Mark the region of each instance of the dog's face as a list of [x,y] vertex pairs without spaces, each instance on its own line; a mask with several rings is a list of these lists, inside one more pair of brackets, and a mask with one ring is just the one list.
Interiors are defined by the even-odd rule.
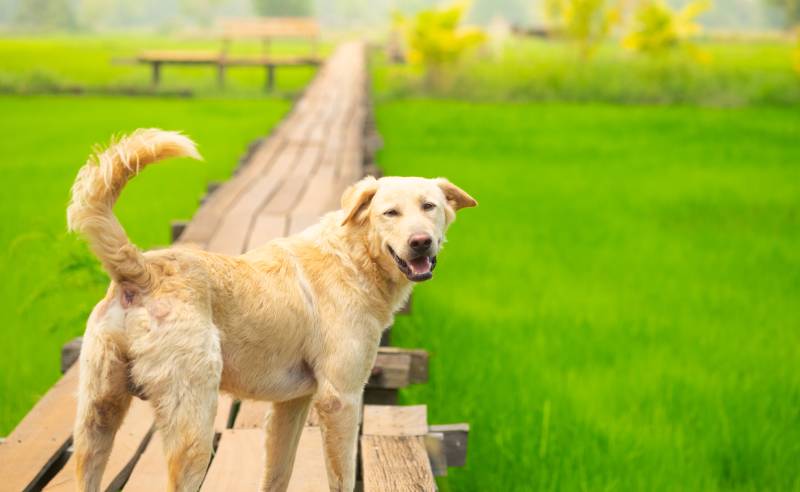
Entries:
[[342,207],[346,213],[342,225],[352,224],[366,227],[372,255],[381,259],[386,264],[393,263],[399,272],[412,281],[423,281],[431,278],[437,255],[443,244],[447,228],[454,219],[456,211],[462,208],[476,206],[477,202],[464,191],[443,178],[431,179],[408,177],[385,177],[378,180],[368,177],[351,186],[342,196]]

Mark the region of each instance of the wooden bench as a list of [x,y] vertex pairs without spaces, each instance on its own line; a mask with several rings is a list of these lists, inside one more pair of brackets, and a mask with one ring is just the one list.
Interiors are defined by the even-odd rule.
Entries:
[[[217,51],[153,50],[140,53],[136,58],[137,62],[150,65],[152,72],[152,84],[157,87],[161,79],[161,68],[165,65],[205,65],[216,66],[219,86],[224,87],[227,67],[264,67],[266,71],[266,90],[274,89],[276,68],[280,66],[315,66],[321,62],[318,55],[319,27],[317,21],[307,18],[266,18],[223,19],[220,23],[223,34],[221,50]],[[308,55],[281,56],[270,53],[273,41],[282,39],[297,39],[307,41],[310,47]],[[257,40],[261,42],[261,53],[257,55],[234,55],[231,50],[233,43],[238,40]]]
[[[273,238],[296,232],[316,221],[323,212],[338,208],[339,195],[348,184],[362,177],[369,154],[365,137],[370,118],[364,45],[360,43],[346,43],[331,56],[290,113],[269,137],[254,146],[232,179],[213,189],[190,222],[173,227],[176,243],[194,243],[211,251],[238,254]],[[446,474],[448,466],[462,466],[466,456],[467,425],[429,426],[425,405],[407,407],[369,404],[395,402],[397,389],[428,381],[428,354],[423,350],[381,347],[364,396],[363,430],[360,442],[359,486],[366,491],[435,490],[434,475]],[[0,446],[0,490],[73,490],[75,486],[70,444],[75,407],[80,339],[66,344],[62,352],[63,375]],[[202,488],[206,491],[256,490],[263,471],[263,422],[270,405],[265,402],[235,400],[220,393],[215,424],[216,435],[215,452]],[[103,490],[146,491],[165,490],[167,471],[161,443],[149,404],[135,398],[115,441],[103,482]],[[328,484],[320,432],[312,411],[302,436],[289,491],[328,491]]]

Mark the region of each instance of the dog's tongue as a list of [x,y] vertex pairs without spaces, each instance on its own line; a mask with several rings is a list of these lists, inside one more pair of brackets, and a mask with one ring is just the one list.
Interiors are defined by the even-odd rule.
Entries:
[[431,271],[432,264],[428,256],[424,256],[408,261],[408,262],[414,275],[418,275],[428,273]]

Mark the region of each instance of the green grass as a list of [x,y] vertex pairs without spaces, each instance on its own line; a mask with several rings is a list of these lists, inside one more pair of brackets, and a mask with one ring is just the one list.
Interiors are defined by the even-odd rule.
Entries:
[[133,181],[125,190],[116,211],[134,242],[145,248],[169,244],[169,220],[191,218],[208,181],[226,179],[251,140],[265,135],[288,109],[289,102],[265,99],[255,100],[216,99],[186,100],[146,98],[52,97],[1,97],[0,102],[0,147],[3,192],[0,201],[0,311],[4,312],[0,335],[0,346],[4,347],[0,365],[0,434],[5,436],[58,377],[60,345],[82,333],[85,320],[93,304],[102,297],[107,279],[87,253],[83,242],[65,234],[65,211],[70,185],[93,144],[107,141],[111,134],[130,131],[141,126],[183,130],[197,141],[206,162],[179,160],[148,168],[142,177]]
[[484,50],[474,56],[469,56],[458,66],[450,70],[441,87],[425,87],[415,67],[379,63],[375,71],[376,91],[379,97],[433,95],[438,97],[490,101],[556,101],[632,103],[685,103],[712,106],[738,106],[754,104],[800,104],[800,74],[793,70],[795,44],[784,42],[735,43],[709,42],[698,43],[699,48],[707,55],[707,62],[700,63],[688,56],[675,55],[659,59],[654,59],[622,49],[617,41],[610,41],[600,46],[595,56],[588,60],[579,59],[575,47],[565,42],[522,39],[513,39],[498,48]]
[[800,214],[800,116],[795,109],[753,108],[732,110],[547,104],[476,104],[412,99],[379,105],[377,115],[385,146],[378,159],[388,174],[446,176],[475,196],[481,206],[460,212],[432,281],[416,288],[412,316],[397,319],[393,341],[402,346],[427,348],[432,354],[430,382],[403,393],[404,401],[428,403],[431,423],[470,422],[468,467],[452,470],[446,483],[454,490],[698,490],[800,490]]
[[[431,423],[467,421],[472,425],[468,467],[451,470],[442,487],[457,490],[800,490],[800,308],[800,114],[776,104],[800,102],[800,83],[789,67],[789,47],[776,44],[706,45],[713,62],[706,66],[674,61],[654,64],[606,45],[589,65],[579,65],[564,44],[527,41],[512,44],[504,54],[465,62],[446,95],[495,101],[553,100],[688,103],[737,106],[768,102],[776,106],[726,110],[690,107],[470,103],[441,100],[392,100],[396,96],[422,93],[408,67],[375,67],[379,128],[387,144],[379,162],[391,174],[445,175],[474,195],[482,205],[460,213],[432,282],[418,286],[412,316],[399,319],[393,335],[397,345],[427,347],[432,354],[430,383],[404,392],[404,401],[428,403]],[[4,192],[0,204],[0,306],[5,316],[0,332],[0,435],[5,435],[58,377],[59,346],[81,332],[90,307],[102,294],[106,280],[80,241],[63,233],[68,188],[93,143],[143,125],[184,130],[199,142],[206,163],[181,160],[150,168],[126,189],[116,210],[131,237],[143,248],[167,244],[169,219],[191,217],[207,181],[226,178],[249,141],[266,133],[288,108],[288,102],[262,98],[260,70],[235,71],[228,89],[220,93],[208,68],[169,68],[164,74],[166,88],[191,88],[199,94],[237,97],[194,99],[0,96],[0,128]],[[71,84],[98,88],[148,85],[147,68],[109,63],[148,48],[215,48],[216,42],[134,37],[72,38],[0,38],[0,87],[17,92]],[[295,92],[311,77],[311,71],[280,70],[278,76],[280,92]]]
[[[0,71],[0,88],[9,91],[45,92],[60,87],[82,87],[92,89],[134,88],[145,89],[149,87],[151,74],[149,66],[129,62],[140,52],[147,50],[164,50],[215,51],[220,49],[220,41],[211,39],[143,36],[52,36],[42,37],[12,37],[0,38],[0,57],[3,61]],[[186,89],[202,95],[217,95],[222,94],[253,97],[264,96],[265,71],[259,68],[243,67],[228,69],[225,89],[221,91],[217,85],[216,68],[209,66],[166,66],[162,68],[162,88],[167,90]],[[310,67],[281,67],[276,72],[276,90],[280,93],[292,93],[301,90],[313,76],[315,69]],[[310,54],[308,43],[294,42],[280,42],[273,45],[272,52],[278,55],[297,54]],[[231,44],[231,53],[259,53],[260,45],[254,42],[240,42]],[[323,46],[323,54],[329,49]]]

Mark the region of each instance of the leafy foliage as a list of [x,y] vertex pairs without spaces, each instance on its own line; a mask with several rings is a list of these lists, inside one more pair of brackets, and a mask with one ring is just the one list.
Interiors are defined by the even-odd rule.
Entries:
[[461,25],[467,10],[467,3],[459,2],[443,8],[420,11],[413,19],[406,19],[400,14],[395,14],[395,23],[405,35],[408,51],[408,58],[411,63],[424,68],[428,85],[438,86],[442,84],[446,70],[463,58],[465,54],[485,41],[486,36],[480,29]]
[[16,17],[17,23],[25,27],[41,29],[73,29],[77,27],[75,15],[70,4],[67,0],[27,0],[20,2]]
[[640,4],[635,13],[631,32],[623,40],[623,45],[630,49],[651,55],[658,56],[682,47],[689,47],[693,52],[699,53],[686,43],[702,31],[702,26],[694,21],[698,16],[709,9],[711,5],[710,0],[694,0],[679,11],[673,9],[662,0],[646,0]]
[[544,0],[545,15],[551,25],[556,31],[577,43],[582,58],[589,58],[594,52],[596,48],[609,34],[611,29],[619,20],[619,7],[610,4],[609,0]]

